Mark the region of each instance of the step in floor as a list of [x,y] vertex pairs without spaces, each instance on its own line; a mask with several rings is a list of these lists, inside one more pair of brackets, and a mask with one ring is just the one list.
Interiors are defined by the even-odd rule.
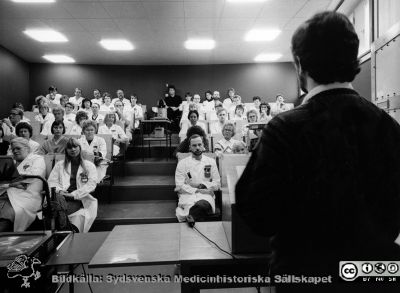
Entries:
[[135,187],[152,186],[175,186],[175,181],[174,176],[170,175],[134,175],[136,176],[131,176],[115,177],[114,180],[114,186],[127,187],[127,186],[131,187]]
[[177,222],[175,214],[176,204],[176,200],[165,200],[159,201],[153,200],[155,201],[139,201],[115,202],[108,204],[99,203],[97,217],[90,231],[107,231],[112,230],[115,225],[139,224],[154,223],[170,223]]

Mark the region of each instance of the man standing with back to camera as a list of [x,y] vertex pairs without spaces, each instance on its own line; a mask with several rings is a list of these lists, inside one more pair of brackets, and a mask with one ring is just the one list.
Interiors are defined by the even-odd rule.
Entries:
[[271,276],[289,274],[299,276],[332,276],[334,283],[321,286],[309,285],[277,285],[277,292],[361,292],[387,292],[394,288],[381,284],[358,284],[339,280],[339,261],[364,260],[400,260],[400,248],[395,242],[400,230],[400,127],[388,114],[360,96],[352,88],[350,83],[360,71],[357,57],[359,41],[352,25],[345,15],[334,12],[323,12],[314,16],[297,29],[291,40],[293,58],[302,90],[307,93],[301,105],[295,109],[278,115],[269,122],[263,132],[258,145],[236,186],[236,201],[239,214],[257,233],[270,236],[272,249]]

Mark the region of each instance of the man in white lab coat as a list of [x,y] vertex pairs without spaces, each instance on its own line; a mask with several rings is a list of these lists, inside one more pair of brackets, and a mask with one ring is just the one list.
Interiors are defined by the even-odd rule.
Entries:
[[191,156],[190,156],[179,161],[175,174],[176,192],[178,192],[179,199],[178,206],[176,210],[176,216],[180,222],[185,221],[187,216],[190,215],[196,220],[200,220],[210,214],[215,213],[215,199],[214,192],[220,188],[220,178],[215,160],[206,156],[203,156],[204,147],[202,138],[198,135],[194,135],[189,139]]
[[[42,182],[38,179],[27,179],[20,182],[0,185],[0,232],[13,231],[25,231],[35,219],[37,211],[40,209],[42,200],[41,192],[42,190]],[[36,175],[44,177],[46,169],[45,162],[42,156],[36,154],[30,153],[29,141],[21,137],[11,140],[11,147],[14,158],[16,162],[18,172],[22,175]]]

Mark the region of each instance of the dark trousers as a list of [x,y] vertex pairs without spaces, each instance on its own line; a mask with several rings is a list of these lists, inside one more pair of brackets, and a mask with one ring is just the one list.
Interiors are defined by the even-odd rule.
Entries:
[[203,220],[212,213],[212,208],[210,204],[210,203],[205,200],[200,200],[196,202],[195,205],[190,208],[189,213],[194,219],[196,221],[201,221]]

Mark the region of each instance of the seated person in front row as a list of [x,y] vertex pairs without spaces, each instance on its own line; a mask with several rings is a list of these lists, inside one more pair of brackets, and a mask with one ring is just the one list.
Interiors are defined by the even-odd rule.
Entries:
[[176,210],[176,214],[177,218],[180,222],[185,221],[187,216],[190,215],[197,221],[203,219],[209,215],[215,213],[215,197],[214,192],[220,188],[220,177],[215,160],[201,154],[204,152],[204,147],[202,138],[198,135],[194,135],[189,138],[191,156],[190,156],[179,161],[176,169],[175,178],[176,187],[175,191],[178,192],[179,199],[178,206]]
[[228,123],[223,126],[222,133],[224,137],[224,138],[220,140],[215,144],[214,151],[219,158],[223,153],[232,153],[234,144],[240,142],[237,140],[232,138],[235,134],[235,128],[234,124],[230,123]]
[[[39,179],[27,179],[21,182],[12,183],[0,186],[0,232],[19,231],[25,231],[32,223],[36,217],[36,213],[40,210],[42,201],[42,181]],[[21,137],[12,139],[11,143],[12,155],[16,163],[19,174],[24,175],[35,175],[44,177],[46,170],[45,162],[42,156],[31,153],[29,142]]]
[[120,152],[120,146],[127,143],[128,142],[128,138],[123,130],[120,126],[115,124],[116,118],[116,114],[114,113],[110,113],[105,115],[104,122],[105,124],[100,126],[98,132],[98,134],[111,134],[114,140],[113,152],[113,156],[117,156]]
[[81,146],[82,151],[90,154],[94,154],[94,163],[95,163],[98,176],[97,183],[101,181],[105,177],[108,166],[106,162],[107,147],[104,138],[100,137],[95,134],[97,130],[97,124],[93,121],[87,120],[82,123],[82,128],[83,134],[78,140]]
[[176,155],[179,153],[188,153],[190,152],[190,148],[189,139],[190,137],[196,134],[202,137],[203,143],[205,150],[205,152],[209,152],[209,142],[207,138],[207,136],[203,129],[199,126],[192,126],[187,130],[186,137],[183,141],[179,144],[174,153]]
[[58,194],[64,196],[67,203],[67,212],[70,222],[81,232],[88,232],[97,215],[98,204],[96,199],[89,194],[94,191],[96,187],[97,175],[96,167],[93,163],[82,158],[82,149],[78,139],[70,138],[67,143],[65,153],[65,159],[58,162],[54,167],[48,179],[49,188],[55,187]]
[[51,132],[53,135],[50,139],[50,137],[46,140],[44,142],[40,147],[38,151],[38,154],[42,155],[60,153],[64,153],[68,139],[68,138],[63,135],[66,131],[64,123],[56,120],[52,124],[51,128]]

